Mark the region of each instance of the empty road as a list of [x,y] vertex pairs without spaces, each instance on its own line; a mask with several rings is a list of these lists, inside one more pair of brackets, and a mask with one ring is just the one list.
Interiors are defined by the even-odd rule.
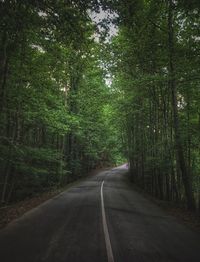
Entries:
[[119,167],[111,170],[101,172],[70,188],[64,192],[27,213],[19,219],[14,221],[4,229],[0,231],[0,262],[7,262],[94,262],[151,262],[155,261],[160,262],[200,262],[200,236],[183,225],[176,222],[176,219],[164,213],[161,209],[132,189],[127,181],[126,174],[127,170],[123,167]]

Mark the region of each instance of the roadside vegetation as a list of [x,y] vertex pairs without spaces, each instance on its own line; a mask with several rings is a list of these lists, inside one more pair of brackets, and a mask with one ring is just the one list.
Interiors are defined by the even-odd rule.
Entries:
[[[200,37],[199,33],[200,11],[199,1],[170,0],[98,1],[93,0],[81,1],[41,1],[0,1],[1,24],[0,29],[0,180],[0,195],[1,205],[19,201],[54,187],[60,187],[87,174],[90,170],[104,166],[115,165],[129,161],[131,180],[159,199],[175,202],[193,211],[200,209],[200,70]],[[105,12],[112,13],[112,21],[103,20],[97,25],[91,18],[91,10],[98,16]],[[111,21],[117,28],[118,34],[107,37]]]
[[118,153],[118,146],[119,142],[118,135],[113,125],[112,116],[111,94],[105,83],[104,76],[105,74],[100,56],[101,44],[95,41],[96,26],[88,15],[88,8],[96,9],[96,6],[91,7],[91,1],[74,1],[18,1],[0,1],[1,24],[0,29],[1,44],[0,53],[1,64],[0,87],[0,168],[1,172],[0,181],[0,195],[2,204],[20,200],[56,186],[60,187],[86,174],[92,169],[118,163],[121,157]]
[[111,67],[113,76],[113,87],[118,93],[117,99],[118,115],[124,140],[127,148],[127,156],[130,164],[131,180],[161,200],[173,201],[186,206],[191,210],[200,209],[200,91],[200,66],[200,36],[199,32],[200,20],[200,8],[199,1],[175,1],[171,0],[165,1],[138,1],[119,1],[115,8],[119,16],[119,33],[113,40],[110,47],[113,66]]

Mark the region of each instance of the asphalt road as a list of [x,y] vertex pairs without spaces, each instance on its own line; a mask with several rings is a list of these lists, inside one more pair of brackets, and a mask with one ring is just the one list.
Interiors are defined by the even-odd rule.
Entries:
[[176,222],[176,219],[166,214],[158,207],[132,189],[128,183],[126,177],[126,170],[123,166],[109,171],[101,172],[95,176],[89,178],[27,213],[22,217],[12,223],[4,229],[0,231],[0,262],[7,262],[82,262],[138,262],[142,261],[149,262],[153,261],[162,262],[195,262],[200,261],[200,236],[184,226]]

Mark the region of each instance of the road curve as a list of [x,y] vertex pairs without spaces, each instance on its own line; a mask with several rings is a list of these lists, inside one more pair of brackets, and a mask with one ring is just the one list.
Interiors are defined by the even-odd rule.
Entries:
[[161,209],[132,189],[126,179],[126,170],[123,166],[107,171],[101,172],[95,176],[89,178],[27,213],[19,219],[14,221],[4,229],[0,231],[0,262],[7,262],[111,262],[190,262],[200,262],[200,236],[184,226],[176,222],[175,218],[167,215]]

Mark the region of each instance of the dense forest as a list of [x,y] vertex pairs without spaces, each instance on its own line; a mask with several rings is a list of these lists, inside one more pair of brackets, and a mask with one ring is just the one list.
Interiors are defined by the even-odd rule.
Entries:
[[0,95],[0,150],[1,154],[0,159],[1,178],[0,182],[1,202],[6,203],[14,200],[21,199],[55,186],[61,186],[86,174],[92,169],[101,166],[106,166],[120,161],[120,153],[118,156],[118,135],[112,120],[111,94],[104,80],[106,72],[103,68],[103,62],[101,58],[101,44],[94,40],[97,27],[91,20],[88,10],[95,10],[96,6],[89,1],[31,1],[1,1],[0,15],[1,19],[1,41],[0,56],[1,64]]
[[[191,210],[200,209],[200,70],[200,1],[172,0],[85,0],[61,0],[57,1],[49,0],[36,1],[24,0],[0,0],[0,29],[0,190],[1,204],[17,201],[54,187],[61,187],[74,180],[87,174],[90,170],[105,166],[113,166],[128,161],[132,181],[159,199],[177,202]],[[97,21],[93,16],[100,17],[106,12],[108,16]],[[112,34],[110,28],[115,26],[117,33]]]

